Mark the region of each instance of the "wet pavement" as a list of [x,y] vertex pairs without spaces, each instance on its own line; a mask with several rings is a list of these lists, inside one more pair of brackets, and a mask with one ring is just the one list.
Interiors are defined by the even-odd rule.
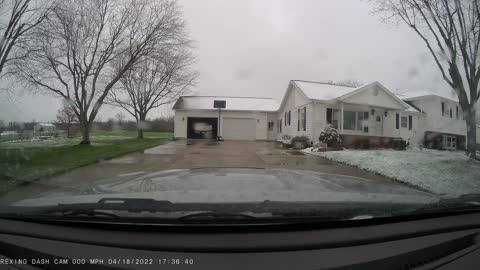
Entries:
[[218,142],[196,141],[187,143],[181,140],[162,145],[140,152],[129,154],[116,158],[81,167],[53,177],[39,180],[29,185],[21,186],[0,198],[0,203],[6,203],[47,191],[60,190],[82,190],[91,187],[94,182],[104,178],[127,174],[132,174],[144,172],[154,172],[172,169],[209,168],[279,168],[297,170],[304,170],[360,177],[377,181],[393,181],[384,177],[361,170],[352,166],[337,164],[322,158],[305,155],[298,151],[280,148],[277,142],[255,141],[230,141]]

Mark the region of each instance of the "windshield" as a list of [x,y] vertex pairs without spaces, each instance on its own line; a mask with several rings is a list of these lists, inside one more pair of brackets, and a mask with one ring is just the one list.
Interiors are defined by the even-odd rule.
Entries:
[[0,1],[0,141],[0,217],[20,216],[40,220],[45,218],[119,221],[130,218],[169,219],[179,222],[253,221],[262,219],[317,218],[330,221],[353,220],[477,210],[480,203],[480,117],[479,5],[474,1],[436,1],[428,5],[415,5],[416,1],[316,1],[298,0],[274,1],[146,0],[104,1],[79,0],[31,1]]

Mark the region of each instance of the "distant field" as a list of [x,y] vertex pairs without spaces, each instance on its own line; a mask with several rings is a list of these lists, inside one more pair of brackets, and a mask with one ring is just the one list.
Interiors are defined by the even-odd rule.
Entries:
[[[137,131],[93,131],[91,136],[119,136],[135,138],[137,137]],[[172,137],[174,133],[170,132],[144,132],[144,137],[147,138],[159,138]],[[80,136],[79,133],[78,136]]]
[[0,193],[5,192],[20,184],[37,180],[42,177],[50,176],[56,174],[78,167],[106,159],[110,159],[127,153],[139,151],[162,144],[171,140],[173,134],[164,132],[145,132],[145,139],[141,140],[136,139],[136,132],[121,131],[119,132],[94,132],[91,137],[92,145],[79,145],[80,139],[78,138],[43,141],[12,143],[0,143]]

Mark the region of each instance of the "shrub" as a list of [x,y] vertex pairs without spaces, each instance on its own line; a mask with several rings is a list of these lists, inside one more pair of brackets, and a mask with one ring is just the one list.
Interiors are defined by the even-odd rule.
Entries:
[[337,148],[341,148],[342,146],[342,141],[336,129],[329,125],[320,133],[319,140],[321,142],[327,144],[328,147]]
[[311,145],[310,140],[308,137],[304,136],[294,136],[296,137],[292,138],[291,143],[295,148],[303,149]]
[[393,149],[398,150],[406,150],[407,142],[405,140],[401,139],[395,139],[397,140],[393,140]]

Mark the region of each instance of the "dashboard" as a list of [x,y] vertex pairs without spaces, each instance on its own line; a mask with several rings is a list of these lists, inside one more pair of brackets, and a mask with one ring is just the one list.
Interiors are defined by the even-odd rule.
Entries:
[[70,224],[37,223],[24,221],[0,219],[0,269],[250,269],[432,269],[477,269],[480,262],[480,213],[391,222],[360,224],[360,226],[317,228],[313,226],[307,229],[289,228],[285,227],[262,229],[253,228],[238,230],[219,227],[203,231],[192,228],[143,227],[139,226],[129,227],[104,224],[100,226],[81,226]]

